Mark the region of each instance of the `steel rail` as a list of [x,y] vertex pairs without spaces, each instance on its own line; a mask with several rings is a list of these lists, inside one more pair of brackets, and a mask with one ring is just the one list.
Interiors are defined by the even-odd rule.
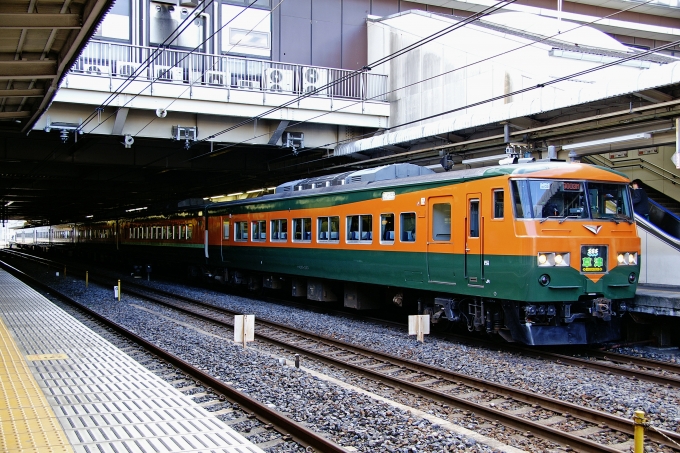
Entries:
[[[297,330],[272,321],[259,320],[258,324],[310,339],[332,347],[367,356],[376,360],[421,373],[427,373],[438,379],[448,379],[455,382],[501,395],[529,404],[537,404],[545,409],[564,414],[569,414],[586,421],[600,425],[604,424],[608,427],[632,436],[633,426],[630,420],[574,404],[458,373],[335,340],[324,336]],[[317,350],[307,348],[259,331],[255,336],[276,345],[351,371],[363,374],[387,384],[476,413],[490,420],[497,420],[506,425],[522,431],[528,431],[546,439],[575,448],[579,451],[598,452],[620,452],[620,449],[600,444],[515,415],[436,390],[348,362],[347,356],[341,359]],[[216,319],[208,315],[191,310],[140,292],[128,289],[128,292],[209,322],[231,327],[230,323]],[[157,292],[169,297],[182,300],[212,310],[228,314],[240,314],[234,311],[155,288],[142,287],[146,291]],[[646,434],[651,440],[668,445],[667,440],[662,435],[650,430]],[[680,435],[669,431],[662,430],[664,434],[680,442]]]
[[320,451],[334,453],[348,453],[348,450],[308,429],[302,425],[228,385],[197,368],[175,355],[146,340],[122,326],[108,319],[49,286],[37,280],[7,263],[0,261],[0,267],[29,285],[47,290],[53,295],[84,312],[132,341],[141,345],[151,352],[180,370],[238,404],[243,408],[252,412],[260,419],[274,426],[280,432],[289,434],[296,441],[303,445],[311,447]]
[[[298,335],[302,335],[330,346],[372,356],[379,360],[419,372],[426,372],[438,377],[442,377],[474,387],[481,387],[498,394],[529,404],[539,404],[544,408],[552,411],[571,414],[581,419],[598,424],[604,423],[609,427],[630,435],[633,429],[630,420],[552,398],[491,382],[373,350],[345,343],[325,336],[299,330],[274,322],[260,319],[257,323]],[[230,314],[241,314],[238,312],[163,290],[132,282],[126,282],[128,288],[127,293],[146,298],[211,322],[222,322],[210,317],[175,305],[146,294],[129,289],[132,286],[168,297],[180,300],[209,309]],[[603,364],[595,364],[591,361],[553,353],[514,347],[509,348],[528,356],[556,359],[560,362],[583,367],[588,367],[608,372],[623,370],[631,376],[639,377],[640,372]],[[387,378],[393,385],[413,391],[420,392],[420,388],[431,394],[436,400],[456,398],[421,386],[414,390],[412,383],[359,367],[352,366],[352,370],[361,372],[366,371],[380,379]],[[342,360],[287,343],[279,339],[258,333],[261,338],[284,347],[309,355],[315,356],[325,362],[344,367],[349,364]],[[680,434],[662,430],[663,435],[651,430],[645,434],[653,441],[668,444],[663,434],[680,443]],[[491,419],[497,419],[502,412],[481,406],[492,414]],[[460,405],[476,405],[466,400],[461,400]],[[480,413],[480,411],[470,406],[469,410]],[[534,426],[531,430],[539,432]],[[451,400],[446,402],[454,404]]]

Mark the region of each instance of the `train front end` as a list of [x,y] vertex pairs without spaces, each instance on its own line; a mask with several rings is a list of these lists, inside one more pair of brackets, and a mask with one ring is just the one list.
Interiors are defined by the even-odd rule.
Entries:
[[538,175],[509,179],[515,219],[515,232],[518,242],[520,260],[512,273],[516,295],[503,303],[503,316],[514,340],[533,345],[601,343],[618,339],[620,335],[620,321],[635,293],[640,269],[640,241],[637,233],[627,179],[621,175],[595,167],[576,165],[581,168],[580,176],[566,174]]

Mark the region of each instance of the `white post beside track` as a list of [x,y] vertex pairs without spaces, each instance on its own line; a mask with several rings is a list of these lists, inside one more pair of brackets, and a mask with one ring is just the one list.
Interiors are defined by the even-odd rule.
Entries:
[[255,315],[235,315],[234,320],[234,342],[239,343],[243,343],[243,347],[246,348],[246,344],[250,341],[254,341],[254,327]]
[[424,335],[429,334],[430,332],[430,315],[410,315],[408,318],[408,335],[417,335],[417,340],[424,343]]

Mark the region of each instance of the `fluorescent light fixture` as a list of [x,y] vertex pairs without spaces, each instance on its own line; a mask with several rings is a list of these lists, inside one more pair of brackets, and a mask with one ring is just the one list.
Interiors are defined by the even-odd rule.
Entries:
[[135,208],[126,210],[126,212],[131,212],[145,210],[148,208],[146,207],[142,207],[138,208]]
[[[556,49],[551,49],[549,52],[549,56],[554,57],[558,57],[600,63],[611,63],[621,59],[617,57],[606,56],[566,50]],[[636,59],[632,59],[618,64],[624,66],[629,66],[644,69],[649,69],[651,66],[651,62]]]
[[218,195],[209,197],[210,199],[221,198],[225,197],[225,195],[221,194],[223,195]]
[[270,191],[275,191],[276,189],[276,187],[269,187],[265,190]]
[[263,192],[265,190],[263,189],[254,189],[256,190],[251,190],[246,192],[247,194]]
[[13,201],[8,201],[5,205],[6,207],[9,206],[15,202]]
[[506,154],[501,154],[499,155],[487,156],[469,159],[466,159],[462,160],[462,164],[466,165],[469,164],[485,162],[490,161],[499,161],[499,160],[507,158],[509,156]]
[[86,218],[93,218],[93,215],[87,215]]
[[229,196],[239,196],[244,194],[243,192],[239,192],[237,193],[233,193],[226,195]]
[[609,144],[622,142],[629,141],[647,139],[651,138],[651,133],[639,133],[629,135],[614,137],[591,141],[565,145],[562,145],[562,149],[570,150]]

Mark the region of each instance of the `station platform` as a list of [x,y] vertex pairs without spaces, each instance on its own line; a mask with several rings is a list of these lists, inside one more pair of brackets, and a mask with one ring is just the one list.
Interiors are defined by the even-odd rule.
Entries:
[[0,269],[0,451],[10,453],[93,452],[181,452],[265,453],[192,400],[139,364],[130,357],[19,280]]
[[635,298],[628,310],[632,312],[648,314],[656,316],[669,316],[676,317],[680,316],[680,287],[674,286],[666,286],[638,285]]

